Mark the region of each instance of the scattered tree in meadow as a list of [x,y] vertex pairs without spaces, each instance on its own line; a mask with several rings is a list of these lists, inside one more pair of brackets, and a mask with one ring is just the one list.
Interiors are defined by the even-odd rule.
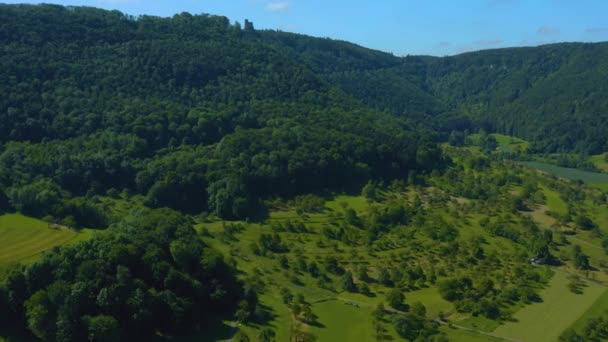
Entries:
[[370,181],[363,187],[361,195],[371,201],[376,201],[378,197],[378,188],[376,183]]
[[583,253],[582,248],[578,245],[574,245],[572,249],[572,259],[576,268],[586,270],[590,268],[589,259],[587,255]]
[[388,304],[393,308],[398,310],[402,310],[401,309],[404,303],[405,297],[402,292],[398,289],[390,289],[386,295],[386,299]]
[[275,331],[269,328],[265,328],[261,330],[258,336],[258,340],[261,342],[274,342],[276,334]]
[[349,270],[342,275],[342,286],[345,291],[350,292],[356,292],[357,288],[353,280],[352,274]]

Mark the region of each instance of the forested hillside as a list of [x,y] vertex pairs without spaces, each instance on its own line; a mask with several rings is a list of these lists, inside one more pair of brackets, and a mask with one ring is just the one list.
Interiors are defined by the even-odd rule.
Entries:
[[[135,19],[119,13],[87,8],[66,8],[58,6],[4,6],[0,7],[1,26],[0,79],[0,138],[3,143],[0,156],[1,193],[5,193],[14,209],[37,216],[74,217],[79,225],[104,226],[104,219],[90,213],[96,210],[72,197],[100,195],[125,190],[146,195],[150,207],[169,207],[188,212],[208,211],[226,218],[248,217],[258,210],[259,198],[327,189],[342,189],[361,184],[370,179],[390,178],[404,173],[431,170],[441,159],[428,134],[399,118],[371,109],[327,82],[304,64],[291,57],[288,50],[254,30],[252,23],[232,24],[224,17],[183,14],[171,18],[143,17]],[[45,196],[36,195],[45,189]]]
[[532,48],[517,48],[483,51],[434,60],[430,63],[427,83],[434,95],[450,108],[464,114],[486,130],[517,136],[533,142],[535,150],[541,152],[574,151],[595,154],[608,150],[608,83],[604,81],[608,75],[608,43],[582,44],[555,44]]
[[305,64],[327,81],[367,104],[382,111],[424,122],[440,133],[467,129],[473,131],[482,128],[488,131],[521,137],[534,143],[534,150],[540,152],[555,152],[572,151],[596,154],[607,150],[608,119],[607,84],[604,80],[608,74],[608,44],[566,43],[524,48],[510,48],[473,52],[449,57],[409,56],[401,58],[362,48],[349,43],[278,32],[264,32],[264,38],[279,42],[292,52],[294,58]]

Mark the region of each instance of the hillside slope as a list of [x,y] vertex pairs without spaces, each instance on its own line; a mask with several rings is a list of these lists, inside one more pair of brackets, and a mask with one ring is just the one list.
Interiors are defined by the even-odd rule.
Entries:
[[[124,190],[146,196],[146,203],[153,207],[168,207],[192,213],[209,212],[225,218],[245,217],[259,214],[260,198],[329,189],[338,190],[360,185],[371,179],[390,178],[410,172],[421,172],[432,169],[441,158],[429,135],[410,122],[370,108],[327,82],[304,63],[292,57],[286,47],[266,38],[248,22],[243,28],[224,17],[182,14],[170,18],[144,17],[133,18],[120,13],[82,7],[0,5],[0,93],[5,95],[0,100],[0,195],[13,208],[34,216],[74,217],[80,226],[105,226],[105,221],[88,202],[72,201],[73,197],[103,195]],[[36,197],[43,188],[49,196]]]

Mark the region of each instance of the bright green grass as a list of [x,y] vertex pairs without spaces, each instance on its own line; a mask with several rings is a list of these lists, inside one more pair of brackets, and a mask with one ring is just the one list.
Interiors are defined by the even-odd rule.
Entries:
[[323,302],[312,305],[313,311],[317,317],[320,326],[313,326],[312,330],[318,337],[318,341],[375,341],[373,327],[370,317],[372,309],[368,307],[362,306],[358,308],[341,301],[333,300]]
[[[494,133],[488,135],[494,137],[498,145],[497,150],[504,152],[511,153],[515,152],[518,150],[523,153],[527,152],[529,148],[529,142],[519,138],[505,135],[501,134]],[[480,135],[478,134],[473,134],[468,137],[474,145],[479,143]]]
[[597,187],[601,189],[608,189],[608,174],[587,171],[571,168],[566,168],[546,163],[533,161],[526,162],[520,162],[524,165],[530,168],[536,169],[559,177],[571,180],[580,180],[591,186]]
[[584,289],[582,294],[575,294],[569,291],[567,285],[569,281],[566,274],[557,271],[548,285],[540,294],[543,302],[526,306],[514,315],[516,322],[509,322],[495,329],[494,334],[520,340],[540,342],[545,341],[556,341],[563,330],[578,320],[605,291],[605,288],[590,282]]
[[[75,243],[91,237],[92,231],[87,229],[77,233],[68,229],[63,228],[59,229],[53,229],[49,228],[47,223],[36,219],[27,217],[20,214],[6,214],[0,216],[0,277],[11,266],[20,263],[27,263],[35,260],[44,252],[57,246]],[[23,341],[6,336],[1,336],[0,342]]]
[[362,196],[354,196],[340,195],[329,201],[326,203],[326,207],[332,210],[336,210],[337,211],[342,210],[341,206],[345,203],[348,207],[353,209],[360,213],[366,211],[368,207],[368,203],[367,199]]
[[[264,308],[270,315],[271,319],[263,326],[254,323],[250,323],[245,325],[240,325],[238,328],[248,336],[252,341],[256,341],[258,333],[265,328],[271,328],[275,333],[276,341],[289,341],[291,336],[291,332],[294,322],[291,314],[287,306],[281,300],[274,290],[272,293],[266,293],[260,296],[260,301]],[[225,330],[226,324],[224,324],[224,338],[228,336],[231,329],[227,331]],[[229,341],[226,339],[219,339],[219,341]]]
[[433,319],[437,318],[440,312],[449,312],[453,310],[453,305],[449,302],[443,299],[440,295],[437,287],[430,287],[406,293],[406,303],[411,305],[412,304],[419,301],[426,307],[427,311],[427,316]]
[[51,249],[54,247],[83,240],[90,236],[91,230],[85,230],[78,233],[64,228],[58,229],[51,229],[45,222],[18,214],[5,214],[0,217],[0,237],[0,267],[19,263],[32,261],[43,252]]
[[546,197],[546,204],[548,208],[552,211],[561,215],[565,215],[567,212],[567,204],[562,200],[557,192],[543,187],[543,191]]
[[608,290],[605,290],[603,293],[584,314],[575,322],[570,327],[575,329],[579,331],[584,327],[586,322],[590,319],[600,317],[605,315],[608,308]]
[[599,226],[604,232],[608,233],[608,206],[604,205],[600,205],[602,206],[598,206],[592,207],[593,209],[594,222],[599,225]]
[[522,139],[505,135],[499,134],[491,134],[496,140],[499,145],[498,149],[504,152],[512,153],[518,150],[525,154],[529,148],[530,144],[526,141]]
[[608,182],[589,182],[588,185],[592,187],[596,188],[603,191],[608,192]]
[[608,172],[608,161],[606,161],[605,156],[608,152],[606,153],[600,154],[598,155],[590,156],[589,159],[597,168],[605,172]]
[[492,320],[487,318],[483,316],[471,316],[463,320],[455,321],[454,324],[455,324],[482,331],[486,332],[490,332],[495,330],[496,328],[500,326],[500,322],[496,320]]

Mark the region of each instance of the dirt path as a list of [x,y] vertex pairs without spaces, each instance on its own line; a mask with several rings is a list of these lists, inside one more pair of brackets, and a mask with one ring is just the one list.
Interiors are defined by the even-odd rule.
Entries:
[[580,239],[572,236],[568,236],[567,239],[569,240],[573,240],[577,242],[593,248],[603,250],[603,248],[599,246],[585,240]]
[[[493,333],[480,330],[459,325],[439,320],[435,320],[438,324],[449,326],[457,329],[464,330],[496,338],[506,341],[517,342],[522,342],[521,340],[513,339],[499,335]],[[368,303],[359,302],[341,297],[335,297],[335,299],[341,301],[358,305],[358,306],[375,307],[375,305]],[[405,313],[405,312],[398,310],[390,308],[385,308],[385,311],[393,313]]]
[[484,335],[496,338],[507,341],[516,342],[522,342],[522,340],[513,339],[488,332],[455,324],[446,322],[439,320],[435,320],[435,322],[439,323],[439,324],[462,330],[473,332]]

